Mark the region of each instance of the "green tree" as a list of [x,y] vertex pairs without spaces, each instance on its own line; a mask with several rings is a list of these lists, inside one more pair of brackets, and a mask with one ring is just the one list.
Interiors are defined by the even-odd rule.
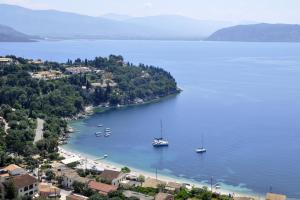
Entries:
[[52,181],[51,180],[55,179],[55,173],[51,170],[47,170],[45,173],[46,176],[48,181]]
[[130,168],[129,168],[125,166],[126,167],[124,167],[120,170],[124,173],[130,173],[131,172]]
[[185,200],[191,197],[188,191],[184,189],[182,189],[176,194],[175,199],[178,200]]
[[5,198],[8,199],[13,199],[17,198],[17,189],[13,181],[9,181],[5,184],[6,186],[6,193]]
[[72,187],[73,185],[74,192],[77,193],[82,194],[85,189],[85,184],[80,182],[74,181]]
[[144,181],[145,183],[145,176],[143,175],[139,175],[138,180],[138,181],[143,183]]
[[105,196],[101,195],[97,193],[98,194],[95,194],[91,196],[90,196],[88,200],[108,200],[109,198]]

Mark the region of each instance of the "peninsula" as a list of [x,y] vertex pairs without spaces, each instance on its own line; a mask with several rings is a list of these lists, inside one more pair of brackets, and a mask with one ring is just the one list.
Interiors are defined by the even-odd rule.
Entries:
[[[161,98],[169,95],[178,93],[177,83],[170,73],[160,68],[141,64],[137,66],[124,61],[122,56],[110,55],[108,58],[98,57],[92,60],[84,59],[69,60],[65,63],[60,63],[48,61],[32,60],[10,56],[0,58],[0,101],[1,105],[0,110],[0,115],[2,120],[0,133],[0,151],[1,161],[0,165],[8,164],[12,161],[10,155],[14,154],[22,157],[21,161],[30,166],[37,162],[30,157],[37,154],[45,158],[50,159],[58,156],[57,151],[58,144],[59,139],[63,138],[68,131],[66,119],[76,117],[79,113],[83,113],[87,106],[100,106],[105,108],[122,106],[136,104],[140,104]],[[37,126],[37,119],[41,119],[44,121],[43,128],[43,137],[39,137],[40,141],[35,141],[35,130]],[[6,124],[10,128],[5,128]]]
[[10,27],[6,26],[0,24],[0,42],[34,42],[34,39],[37,39],[37,37],[30,36],[20,32]]
[[272,24],[260,23],[262,24],[241,25],[224,28],[217,31],[210,36],[205,40],[209,41],[225,41],[248,42],[300,42],[300,25],[294,24]]

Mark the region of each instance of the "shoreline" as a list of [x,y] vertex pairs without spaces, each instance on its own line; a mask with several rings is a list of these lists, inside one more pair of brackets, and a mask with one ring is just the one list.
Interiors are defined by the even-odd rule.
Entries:
[[62,119],[65,119],[67,121],[69,121],[81,119],[86,118],[96,113],[104,113],[112,110],[130,108],[130,107],[141,106],[159,102],[171,97],[178,95],[183,91],[180,87],[179,89],[178,87],[177,92],[161,97],[156,98],[138,103],[134,103],[122,105],[111,106],[105,105],[108,103],[104,103],[99,105],[93,106],[95,105],[88,105],[84,107],[84,110],[72,117],[66,117]]
[[[104,169],[121,171],[121,168],[125,166],[129,167],[132,171],[129,173],[137,176],[142,175],[146,178],[156,179],[156,175],[154,172],[150,172],[145,170],[135,168],[131,166],[121,164],[110,161],[88,154],[60,145],[59,148],[59,154],[67,158],[72,157],[77,157],[83,160],[87,160],[89,164],[95,165]],[[84,111],[72,118],[68,118],[67,121],[77,120],[89,117],[94,114],[99,113],[103,113],[114,110],[119,109],[124,109],[137,106],[141,106],[145,105],[159,102],[171,97],[175,96],[179,94],[183,91],[181,88],[178,88],[177,92],[166,96],[157,98],[139,103],[134,103],[125,105],[111,106],[105,106],[104,104],[96,106],[91,105],[84,107]],[[210,184],[206,183],[199,182],[194,180],[182,177],[173,176],[162,174],[158,174],[158,180],[165,182],[187,183],[194,187],[198,187],[200,188],[207,187],[210,191]],[[247,192],[244,192],[227,189],[216,189],[214,186],[212,191],[224,195],[228,195],[230,194],[235,196],[233,197],[248,197],[253,198],[256,200],[264,200],[265,196],[251,191]]]
[[[77,157],[82,160],[87,160],[88,163],[104,169],[120,171],[122,167],[126,166],[130,168],[131,170],[130,174],[137,175],[135,176],[143,175],[147,180],[147,178],[156,179],[156,175],[154,172],[150,172],[145,170],[135,168],[131,166],[126,165],[122,165],[122,164],[109,161],[108,161],[104,159],[99,160],[99,157],[95,157],[95,156],[71,149],[67,148],[63,146],[59,146],[59,153],[60,155],[65,157],[66,158]],[[194,187],[198,187],[201,188],[206,187],[210,188],[210,185],[192,180],[187,178],[174,177],[162,174],[158,174],[157,179],[164,182],[170,182],[183,183],[187,183]],[[247,193],[226,189],[216,189],[214,186],[212,191],[223,195],[228,195],[230,194],[235,196],[233,197],[248,197],[253,198],[257,200],[262,200],[266,198],[260,194],[259,194],[252,192]]]

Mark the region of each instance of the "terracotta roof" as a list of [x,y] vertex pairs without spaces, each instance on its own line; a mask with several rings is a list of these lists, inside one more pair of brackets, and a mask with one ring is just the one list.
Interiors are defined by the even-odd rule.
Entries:
[[40,183],[38,189],[39,187],[39,192],[42,193],[53,193],[58,194],[60,193],[60,189],[54,186],[50,185],[46,183]]
[[16,187],[18,188],[22,188],[26,186],[28,186],[37,182],[37,179],[33,177],[28,174],[23,174],[25,175],[21,175],[13,177],[12,180],[15,184]]
[[110,192],[118,190],[117,189],[117,187],[112,185],[109,185],[107,184],[94,181],[90,181],[88,184],[88,187],[99,192],[103,194],[106,194]]
[[5,174],[0,174],[0,177],[9,177],[9,174],[7,173],[3,173]]
[[104,170],[100,175],[101,178],[106,180],[108,181],[112,181],[114,179],[118,178],[121,173],[122,172],[110,170]]
[[12,164],[7,166],[1,169],[4,169],[2,170],[12,171],[20,168],[20,167],[14,164]]

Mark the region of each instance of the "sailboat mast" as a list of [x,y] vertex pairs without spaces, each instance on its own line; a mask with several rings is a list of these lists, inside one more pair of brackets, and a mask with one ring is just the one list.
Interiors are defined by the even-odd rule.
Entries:
[[163,133],[162,126],[162,120],[160,121],[161,129],[161,138],[163,138],[162,131]]

